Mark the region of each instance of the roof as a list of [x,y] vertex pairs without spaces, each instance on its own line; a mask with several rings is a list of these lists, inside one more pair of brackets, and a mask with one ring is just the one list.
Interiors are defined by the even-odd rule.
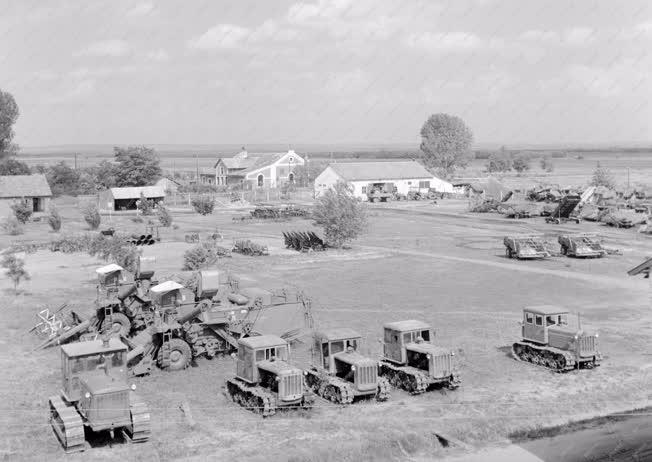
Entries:
[[108,347],[103,347],[103,340],[94,340],[65,344],[61,346],[61,348],[67,356],[72,357],[80,356],[116,351],[127,350],[127,346],[117,338],[111,336]]
[[163,188],[160,184],[155,186],[131,187],[121,187],[109,188],[114,199],[139,199],[142,193],[147,198],[152,198],[165,197],[165,193]]
[[96,273],[101,274],[107,274],[118,271],[123,271],[122,267],[116,264],[110,264],[96,269]]
[[155,286],[150,288],[150,291],[156,293],[166,293],[175,290],[183,289],[184,286],[174,281],[166,281]]
[[643,273],[648,273],[652,268],[652,258],[650,258],[645,261],[639,265],[632,269],[628,271],[628,275],[632,276],[637,275]]
[[255,336],[243,338],[239,340],[239,344],[243,345],[250,348],[255,349],[276,346],[283,345],[287,345],[287,342],[283,339],[277,336],[273,335],[258,335],[260,336]]
[[329,165],[337,174],[347,181],[368,180],[390,180],[413,179],[431,179],[435,176],[429,172],[424,166],[415,161],[390,161],[386,162],[355,162],[333,163]]
[[544,315],[559,314],[566,313],[570,312],[566,308],[558,306],[552,305],[539,305],[537,306],[528,306],[524,308],[524,311],[532,312],[532,313]]
[[335,328],[322,330],[316,335],[320,338],[330,341],[347,339],[360,338],[361,336],[358,332],[353,329],[346,327],[342,328]]
[[406,320],[402,321],[392,322],[384,324],[384,328],[393,330],[398,331],[410,331],[415,330],[430,329],[431,327],[430,325],[424,322],[417,320]]
[[0,176],[0,198],[38,197],[48,197],[52,196],[51,189],[44,174],[35,174],[33,175],[20,175]]
[[272,154],[266,154],[260,157],[255,158],[253,163],[245,169],[242,173],[245,174],[264,168],[276,162],[286,155],[288,153],[276,153]]

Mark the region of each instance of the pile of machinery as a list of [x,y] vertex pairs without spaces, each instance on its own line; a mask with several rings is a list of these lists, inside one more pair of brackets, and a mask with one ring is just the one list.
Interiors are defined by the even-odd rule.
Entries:
[[304,208],[298,207],[294,205],[280,206],[264,205],[260,205],[251,210],[249,215],[245,215],[233,217],[232,221],[240,221],[260,219],[261,220],[286,220],[291,218],[304,217],[309,216],[309,211]]
[[366,187],[366,194],[367,198],[370,203],[377,202],[387,202],[393,199],[397,189],[395,184],[390,182],[380,182],[376,183],[369,183]]
[[563,222],[572,221],[579,223],[580,219],[578,214],[575,211],[578,206],[582,201],[582,196],[574,194],[561,197],[558,206],[546,218],[546,223],[552,223],[559,224]]
[[513,356],[518,360],[532,363],[559,372],[582,368],[592,368],[599,365],[602,357],[597,348],[597,342],[598,334],[589,334],[582,329],[578,319],[578,325],[574,327],[569,326],[568,311],[556,306],[545,305],[528,307],[523,310],[522,333],[522,340],[514,343],[512,347]]
[[311,251],[321,251],[327,249],[327,244],[315,233],[311,231],[302,232],[293,231],[289,232],[283,232],[284,240],[286,248],[302,252]]
[[269,255],[268,247],[254,242],[248,239],[243,240],[236,240],[232,249],[232,252],[240,253],[240,254],[252,256],[264,256]]
[[527,259],[541,259],[549,257],[550,253],[546,248],[542,236],[534,235],[516,235],[512,236],[505,236],[503,242],[506,248],[506,258]]

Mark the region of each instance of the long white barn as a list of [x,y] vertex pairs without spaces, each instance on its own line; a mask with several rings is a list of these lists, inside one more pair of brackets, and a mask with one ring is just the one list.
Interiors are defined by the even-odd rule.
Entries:
[[352,189],[355,197],[366,200],[366,195],[369,184],[390,182],[395,184],[398,193],[405,194],[411,191],[426,191],[431,188],[440,192],[453,193],[453,185],[434,176],[424,167],[416,161],[387,161],[383,162],[353,162],[331,163],[315,180],[314,185],[316,198],[339,182],[346,182]]

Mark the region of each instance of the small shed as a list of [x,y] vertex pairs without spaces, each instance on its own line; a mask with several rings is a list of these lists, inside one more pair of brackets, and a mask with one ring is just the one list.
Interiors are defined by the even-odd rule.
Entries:
[[20,175],[0,176],[0,215],[4,216],[12,213],[11,209],[11,205],[21,200],[27,200],[31,204],[33,212],[42,212],[46,211],[52,196],[51,189],[44,174],[35,174],[33,175]]
[[99,192],[99,199],[100,209],[114,211],[134,210],[137,208],[136,203],[141,197],[141,193],[147,200],[152,200],[155,204],[165,199],[165,190],[160,186],[145,186],[143,187],[116,187]]

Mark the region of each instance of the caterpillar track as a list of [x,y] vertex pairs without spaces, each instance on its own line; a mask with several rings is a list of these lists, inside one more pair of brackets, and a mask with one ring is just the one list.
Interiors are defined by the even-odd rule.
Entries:
[[375,399],[380,402],[386,401],[390,398],[391,390],[390,383],[386,378],[382,377],[378,377],[377,382],[378,380],[377,393],[376,391]]
[[126,434],[132,442],[144,442],[148,440],[151,434],[150,415],[147,405],[136,395],[132,393],[130,397],[131,425],[129,428],[125,429]]
[[380,375],[386,377],[390,384],[397,388],[403,389],[412,394],[420,394],[425,392],[431,383],[429,376],[420,370],[409,366],[397,366],[388,362],[380,361]]
[[242,382],[234,379],[227,379],[227,391],[233,401],[241,406],[246,408],[265,417],[271,416],[276,413],[276,407],[273,403],[275,400],[271,392],[259,386],[248,386]]
[[574,356],[571,352],[554,348],[536,345],[523,342],[515,342],[512,347],[512,353],[515,358],[520,361],[526,362],[545,367],[551,370],[559,372],[563,372],[571,370],[579,366],[576,361]]
[[354,391],[350,383],[338,377],[325,374],[320,374],[315,371],[307,371],[306,382],[309,388],[319,396],[332,402],[339,404],[351,404],[355,396]]
[[70,453],[83,451],[86,445],[83,421],[74,405],[63,401],[62,397],[56,396],[49,397],[50,417],[50,423],[57,437],[61,443],[66,453]]

